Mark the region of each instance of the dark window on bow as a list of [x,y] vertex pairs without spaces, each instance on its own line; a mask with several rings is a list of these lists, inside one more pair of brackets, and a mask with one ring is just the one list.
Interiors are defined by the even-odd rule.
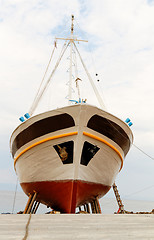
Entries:
[[99,150],[100,148],[95,145],[92,144],[86,141],[85,140],[84,144],[81,157],[81,162],[79,162],[83,165],[87,166],[90,161]]
[[72,141],[68,141],[70,142],[66,142],[59,144],[58,144],[54,146],[53,146],[56,151],[58,154],[63,164],[68,164],[73,163],[73,154],[74,142]]

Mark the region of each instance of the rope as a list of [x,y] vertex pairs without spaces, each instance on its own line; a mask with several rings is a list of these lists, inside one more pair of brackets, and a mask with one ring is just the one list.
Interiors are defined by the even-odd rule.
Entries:
[[139,193],[147,190],[154,187],[154,185],[151,185],[151,186],[144,188],[140,190],[127,195],[124,195],[124,197],[128,197]]
[[[140,148],[134,144],[132,143],[133,146],[145,155],[152,160],[154,160],[154,158],[152,157]],[[121,136],[123,136],[126,140],[126,137],[113,125],[110,121],[109,122],[107,118],[108,123],[118,132],[119,132]]]
[[[96,68],[96,67],[94,59],[91,48],[89,42],[88,43],[88,48],[91,56],[92,64],[93,69],[94,67],[94,72],[97,73]],[[88,39],[88,34],[82,30],[78,22],[76,21],[78,20],[75,20],[77,25],[79,28],[81,32],[85,37],[86,38]]]
[[33,106],[33,109],[32,107],[30,114],[31,112],[31,116],[32,115],[36,108],[39,102],[48,86],[52,77],[54,74],[63,56],[70,42],[68,42],[67,46],[66,43],[64,43],[61,53],[56,63],[54,68],[47,81],[43,88],[40,92],[40,93],[37,97]]
[[[144,151],[134,144],[132,142],[132,145],[145,155],[151,159],[154,160],[154,158],[152,157]],[[94,69],[96,70],[96,68],[94,60],[91,49],[89,43],[88,46],[91,56],[93,64]],[[76,20],[75,20],[79,28],[83,34],[85,34],[84,30],[83,32],[80,26]],[[110,123],[123,137],[126,137],[124,136],[123,136],[124,135],[117,130],[119,129],[117,129]],[[103,94],[103,90],[101,89],[101,90]],[[100,85],[100,89],[101,87]]]
[[[154,187],[154,185],[150,185],[152,186],[147,187],[135,192],[131,193],[127,195],[123,195],[123,198],[126,198],[128,197],[139,193],[145,191]],[[102,204],[104,205],[102,206],[105,206],[113,203],[111,202],[107,202]],[[126,200],[128,199],[124,199]],[[106,197],[106,199],[107,199],[107,198]]]
[[[132,142],[132,145],[145,155],[151,159],[154,160],[154,158],[152,157],[144,151],[138,147],[134,144]],[[96,72],[96,68],[94,60],[91,49],[89,43],[88,46],[91,56],[93,64],[93,66]],[[85,34],[84,30],[83,32],[80,26],[76,20],[75,20],[78,26],[81,31],[81,32]],[[124,134],[122,134],[116,129],[123,137],[126,137],[122,135]],[[101,90],[103,94],[103,90],[101,89]],[[111,122],[110,124],[112,125]],[[115,128],[114,125],[113,127]],[[100,89],[101,87],[100,85]]]
[[14,198],[12,210],[12,215],[14,212],[14,210],[16,198],[17,189],[18,183],[18,177],[16,181],[16,186],[14,196]]
[[35,97],[31,107],[29,111],[30,115],[35,104],[36,100],[38,96],[43,83],[47,72],[52,59],[56,46],[56,40],[54,43],[54,47],[50,57],[49,62],[47,66],[46,70],[43,77],[38,90]]
[[93,81],[86,67],[80,54],[77,48],[75,42],[74,44],[75,48],[78,54],[84,69],[85,69],[85,71],[88,77],[94,92],[99,103],[102,108],[102,109],[106,109],[102,99]]
[[56,40],[54,43],[54,47],[50,57],[49,62],[47,66],[46,70],[43,77],[38,90],[35,97],[31,107],[29,111],[30,115],[32,114],[34,106],[35,106],[35,103],[39,94],[41,88],[45,78],[47,72],[52,59],[56,46]]
[[32,214],[31,212],[29,215],[29,216],[25,229],[25,234],[22,240],[26,240],[28,236],[29,231],[29,227]]
[[80,99],[81,98],[79,85],[78,80],[82,81],[82,80],[78,78],[78,74],[77,61],[76,51],[74,51],[74,60],[75,64],[74,62],[75,72],[75,78],[77,91],[78,95],[78,99]]
[[154,160],[154,158],[152,157],[141,149],[134,144],[132,144],[132,145],[145,155],[151,159]]

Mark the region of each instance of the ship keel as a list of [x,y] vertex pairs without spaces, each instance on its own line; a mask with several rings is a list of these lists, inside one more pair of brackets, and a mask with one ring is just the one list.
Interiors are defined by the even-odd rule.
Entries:
[[34,191],[37,192],[37,201],[38,201],[48,206],[57,211],[59,211],[62,213],[75,213],[76,207],[88,203],[92,201],[97,197],[101,197],[103,196],[110,190],[111,186],[106,186],[102,184],[87,182],[79,180],[65,180],[61,181],[45,181],[39,182],[25,183],[21,183],[21,186],[26,194],[28,195],[33,193]]

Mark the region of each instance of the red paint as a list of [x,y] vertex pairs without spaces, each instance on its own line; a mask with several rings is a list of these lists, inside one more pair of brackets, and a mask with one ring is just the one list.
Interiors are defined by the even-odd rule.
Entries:
[[117,212],[118,213],[122,210],[119,208]]
[[87,203],[94,199],[96,196],[100,197],[104,195],[109,191],[110,187],[111,186],[107,186],[100,184],[86,182],[79,180],[64,180],[62,181],[45,181],[41,182],[25,183],[21,183],[21,186],[26,194],[32,193],[34,190],[38,193],[37,198],[40,202],[49,206],[53,209],[59,211],[63,213],[75,213],[75,208],[80,205]]
[[77,181],[74,181],[73,184],[72,198],[71,207],[71,213],[75,213],[76,206],[77,200]]

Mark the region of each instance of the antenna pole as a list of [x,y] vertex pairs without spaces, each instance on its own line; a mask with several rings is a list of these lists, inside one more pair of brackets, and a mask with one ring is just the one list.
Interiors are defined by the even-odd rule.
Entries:
[[[65,52],[68,46],[70,46],[70,57],[69,80],[68,100],[68,101],[69,106],[72,103],[69,100],[72,100],[72,67],[73,59],[72,52],[73,54],[74,43],[75,41],[80,42],[88,42],[87,40],[83,40],[75,38],[74,33],[74,15],[72,15],[71,22],[71,33],[70,37],[67,38],[55,38],[56,42],[58,39],[60,40],[64,40],[66,41],[63,47],[59,57],[53,70],[48,79],[44,85],[44,87],[42,84],[44,80],[44,78],[48,69],[51,59],[50,59],[49,63],[47,67],[47,69],[45,73],[42,81],[38,91],[31,107],[29,111],[29,114],[32,115],[35,110],[36,109],[39,102],[48,86],[50,82],[50,81],[54,74]],[[77,79],[76,83],[78,90],[78,95],[80,96],[79,88],[78,84],[78,80],[80,79]],[[54,51],[56,47],[56,43],[53,51],[54,53]],[[53,53],[52,53],[51,58],[52,58]],[[67,46],[66,44],[67,42]]]
[[73,20],[74,22],[74,15],[72,15],[71,31],[70,44],[70,70],[69,74],[70,72],[69,79],[69,85],[68,100],[68,104],[70,105],[71,103],[71,101],[69,101],[70,100],[72,99],[72,56],[73,44],[74,40],[73,37],[74,25]]
[[72,19],[71,30],[71,35],[73,38],[74,25],[73,20],[74,22],[74,15],[72,15]]

